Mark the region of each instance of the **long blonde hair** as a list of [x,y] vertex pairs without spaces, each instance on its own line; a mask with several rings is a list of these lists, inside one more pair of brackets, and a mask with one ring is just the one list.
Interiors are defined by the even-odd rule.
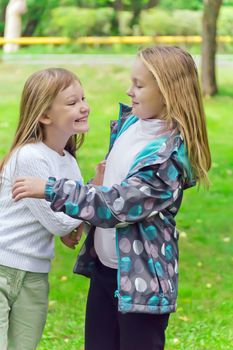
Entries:
[[[12,145],[9,151],[0,163],[0,172],[1,172],[15,149],[29,143],[35,143],[43,140],[44,138],[43,126],[39,121],[42,115],[44,115],[49,109],[58,93],[71,85],[75,82],[80,82],[77,76],[68,70],[61,68],[49,68],[33,73],[27,80],[24,86],[21,98],[20,109],[20,113],[18,125]],[[82,145],[85,136],[81,133],[78,138],[76,135],[70,137],[65,147],[68,152],[75,157],[76,155],[76,150]]]
[[166,117],[168,121],[175,121],[184,139],[194,176],[198,182],[202,183],[208,187],[209,182],[207,173],[211,166],[211,159],[206,126],[206,121],[196,65],[192,57],[189,53],[178,47],[170,46],[156,46],[144,49],[139,52],[139,56],[148,69],[153,75],[156,80],[160,90],[164,98],[166,107]]

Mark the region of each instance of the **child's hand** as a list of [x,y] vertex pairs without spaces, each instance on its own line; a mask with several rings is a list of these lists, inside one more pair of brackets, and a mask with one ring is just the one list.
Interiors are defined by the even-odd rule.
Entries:
[[72,249],[75,249],[75,247],[79,242],[81,238],[83,230],[84,224],[80,224],[75,230],[68,234],[64,236],[60,237],[61,240],[63,244]]
[[46,197],[44,193],[46,184],[46,181],[40,178],[32,177],[21,177],[16,180],[13,186],[12,192],[12,196],[15,201],[17,201],[23,198],[38,198],[42,199]]
[[99,186],[101,186],[103,183],[104,176],[106,164],[106,160],[105,160],[101,161],[101,162],[97,164],[96,169],[96,173],[92,181],[92,184]]

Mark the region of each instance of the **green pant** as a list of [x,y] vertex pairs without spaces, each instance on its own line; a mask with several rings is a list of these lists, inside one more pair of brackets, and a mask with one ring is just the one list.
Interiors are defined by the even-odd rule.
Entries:
[[0,350],[32,350],[36,349],[42,335],[46,320],[48,305],[48,294],[49,290],[48,275],[47,273],[36,273],[28,272],[0,265]]

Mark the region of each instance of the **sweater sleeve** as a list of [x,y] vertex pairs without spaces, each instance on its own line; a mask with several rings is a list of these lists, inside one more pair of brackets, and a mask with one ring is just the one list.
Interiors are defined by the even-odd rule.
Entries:
[[77,181],[62,179],[58,181],[51,178],[48,182],[46,186],[45,194],[48,201],[52,202],[51,206],[54,211],[62,211],[73,217],[80,218],[100,227],[116,227],[123,224],[121,223],[130,224],[144,220],[144,219],[157,214],[175,203],[175,202],[182,192],[182,179],[178,169],[170,159],[161,165],[150,166],[143,168],[134,175],[124,180],[121,184],[110,187],[83,185]]
[[[40,223],[43,227],[52,234],[59,236],[63,236],[71,232],[81,224],[81,220],[74,219],[63,213],[56,213],[51,209],[49,204],[46,200],[30,199],[22,199],[24,205],[28,208],[31,213]],[[16,163],[16,169],[14,177],[28,176],[32,176],[39,177],[46,180],[51,172],[49,170],[49,165],[47,161],[40,155],[35,152],[23,151],[25,150],[21,149],[18,155]]]

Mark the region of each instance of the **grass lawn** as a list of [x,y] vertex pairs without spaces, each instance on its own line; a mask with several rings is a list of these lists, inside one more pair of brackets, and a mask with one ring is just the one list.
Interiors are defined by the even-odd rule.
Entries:
[[[209,192],[194,189],[188,190],[185,194],[182,208],[177,218],[177,224],[180,231],[180,264],[178,310],[171,317],[167,334],[167,350],[233,350],[233,280],[232,276],[233,266],[233,138],[233,91],[233,70],[223,68],[218,71],[220,91],[218,96],[205,101],[205,105],[213,160],[213,166],[210,174],[212,186]],[[72,269],[77,253],[63,246],[57,238],[56,253],[50,277],[51,290],[49,312],[46,327],[38,350],[84,350],[83,334],[85,313],[85,302],[89,283],[87,279],[72,274]],[[129,69],[117,66],[75,67],[65,66],[77,73],[82,80],[92,112],[90,116],[90,131],[78,156],[78,160],[86,181],[93,175],[95,164],[103,159],[108,147],[109,129],[109,121],[118,115],[118,101],[129,102],[125,92],[129,83]],[[0,65],[0,74],[1,78],[0,91],[0,158],[4,155],[11,143],[17,121],[20,93],[26,77],[40,67],[30,66]]]

